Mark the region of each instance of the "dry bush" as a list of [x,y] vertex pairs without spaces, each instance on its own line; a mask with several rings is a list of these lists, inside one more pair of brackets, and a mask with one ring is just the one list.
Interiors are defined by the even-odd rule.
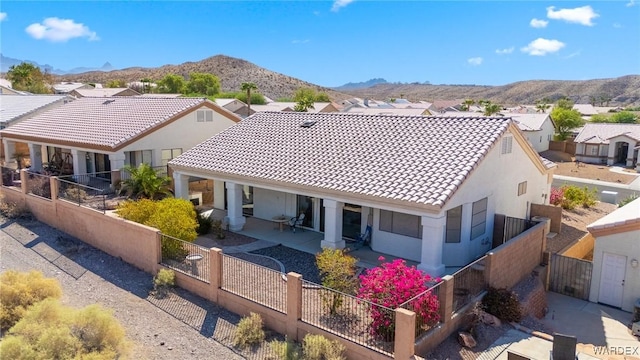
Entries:
[[24,204],[20,204],[12,202],[6,201],[4,197],[0,197],[0,214],[10,219],[31,219],[33,218],[32,214],[28,208]]
[[302,355],[300,346],[294,342],[290,340],[282,341],[274,340],[269,343],[269,346],[272,352],[274,353],[277,360],[297,360],[302,359]]
[[154,284],[154,295],[158,298],[164,298],[167,294],[170,289],[175,286],[175,273],[173,270],[165,269],[160,269],[154,278],[153,282]]
[[59,283],[54,279],[45,278],[41,272],[36,271],[32,271],[28,273],[22,273],[12,270],[0,274],[0,329],[4,331],[10,328],[22,318],[26,312],[29,306],[48,298],[59,298],[62,293]]
[[238,324],[233,341],[233,345],[241,349],[244,348],[257,345],[264,341],[265,337],[265,333],[263,329],[263,322],[261,317],[259,314],[251,312],[248,317],[243,317]]
[[307,334],[303,340],[303,352],[305,360],[346,360],[344,353],[346,349],[345,346],[338,341],[332,341],[321,335]]

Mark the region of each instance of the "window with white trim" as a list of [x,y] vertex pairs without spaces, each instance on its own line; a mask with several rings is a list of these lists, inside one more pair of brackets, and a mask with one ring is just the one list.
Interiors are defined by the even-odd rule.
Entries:
[[473,203],[472,208],[471,234],[471,240],[485,234],[486,230],[486,225],[487,205],[489,199],[485,198],[480,200]]
[[196,113],[196,118],[197,122],[213,122],[213,111],[211,110],[197,110]]
[[182,150],[181,148],[177,148],[175,149],[164,149],[161,151],[162,159],[162,166],[167,166],[168,162],[174,158],[182,154]]
[[586,151],[587,155],[591,155],[596,156],[598,155],[598,146],[596,145],[586,145]]
[[527,190],[527,181],[524,181],[518,184],[518,196],[520,196],[526,194]]
[[512,151],[512,147],[513,137],[511,136],[504,136],[501,143],[501,154],[510,154]]
[[421,219],[419,216],[384,210],[380,210],[380,218],[379,229],[383,231],[416,238],[422,238],[421,229]]
[[461,243],[461,235],[462,213],[462,205],[458,206],[458,207],[448,210],[446,214],[446,224],[445,243]]

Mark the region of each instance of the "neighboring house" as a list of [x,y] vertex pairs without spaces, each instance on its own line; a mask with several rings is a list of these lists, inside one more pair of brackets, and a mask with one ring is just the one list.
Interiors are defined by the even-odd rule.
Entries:
[[429,108],[429,109],[432,114],[443,113],[449,111],[460,111],[462,107],[463,100],[434,100]]
[[69,174],[103,173],[107,177],[110,171],[120,170],[126,164],[134,166],[144,162],[154,166],[165,166],[169,160],[239,121],[238,117],[208,100],[201,98],[179,98],[175,99],[140,97],[91,98],[86,96],[24,120],[0,132],[0,136],[4,142],[5,154],[11,154],[17,142],[28,144],[32,170],[43,170],[45,163],[56,165],[60,171]]
[[92,89],[74,89],[68,94],[77,98],[88,97],[101,97],[124,96],[137,96],[142,94],[132,89],[128,88],[96,88]]
[[[65,95],[31,95],[27,96],[15,95],[0,95],[0,130],[1,130],[26,118],[34,116],[47,110],[73,100],[73,98]],[[26,153],[27,149],[25,145],[6,153],[10,158],[16,152]],[[2,147],[0,150],[0,157],[5,160],[5,146],[0,138],[0,144]]]
[[588,119],[592,116],[598,114],[598,112],[593,105],[589,104],[575,104],[572,109],[578,111],[583,118]]
[[414,116],[430,115],[428,109],[424,108],[370,108],[352,107],[343,112],[358,114],[388,115]]
[[344,238],[354,238],[372,225],[371,246],[373,250],[420,262],[420,268],[434,275],[441,275],[447,266],[463,266],[482,255],[491,248],[495,213],[527,219],[530,203],[548,203],[553,164],[543,162],[511,119],[497,117],[453,118],[371,115],[340,113],[259,112],[170,161],[177,197],[187,197],[187,183],[191,177],[214,179],[214,207],[227,210],[230,229],[236,231],[246,225],[242,210],[250,205],[253,217],[270,220],[277,216],[297,216],[304,212],[304,227],[324,233],[323,247],[345,248]]
[[74,90],[81,89],[94,89],[94,86],[88,84],[73,82],[64,82],[62,83],[55,84],[54,83],[53,88],[55,94],[68,94]]
[[577,161],[589,163],[613,165],[614,164],[622,164],[627,167],[632,167],[638,165],[638,150],[640,146],[640,124],[622,124],[600,123],[586,123],[574,140],[576,144],[576,152],[575,156]]
[[596,302],[618,307],[625,311],[632,312],[640,296],[640,198],[639,198],[587,226],[588,231],[595,237],[595,245],[593,255],[593,266],[589,301]]
[[10,87],[5,87],[7,86],[0,85],[0,95],[31,95],[31,93],[23,91],[19,91],[14,89]]
[[[247,104],[240,100],[234,98],[232,99],[215,99],[215,103],[220,106],[226,109],[243,118],[248,116],[249,109]],[[251,114],[255,113],[254,109],[252,104]]]
[[548,113],[505,113],[504,116],[511,117],[517,124],[531,144],[538,153],[549,150],[549,144],[553,139],[555,132],[555,126],[553,121]]

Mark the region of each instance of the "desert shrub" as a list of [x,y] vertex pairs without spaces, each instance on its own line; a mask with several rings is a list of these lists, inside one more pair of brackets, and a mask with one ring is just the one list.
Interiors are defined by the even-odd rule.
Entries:
[[572,209],[578,206],[582,206],[588,208],[594,206],[597,202],[597,189],[589,190],[586,186],[582,188],[577,186],[571,185],[564,185],[563,188],[563,200],[561,206],[566,209]]
[[[371,306],[369,314],[372,318],[371,329],[371,334],[385,341],[392,341],[395,336],[394,310],[404,303],[421,294],[423,295],[414,299],[408,304],[409,309],[415,312],[417,319],[416,324],[433,325],[439,321],[439,302],[436,295],[427,291],[430,283],[440,279],[434,279],[429,275],[421,271],[414,266],[408,267],[403,259],[397,259],[392,262],[383,263],[378,267],[366,270],[364,274],[360,276],[361,283],[357,297],[382,306],[385,308]],[[379,261],[384,261],[384,257],[380,257]]]
[[510,322],[519,322],[522,318],[521,306],[516,294],[512,291],[502,288],[499,289],[490,287],[482,300],[482,307],[484,311],[497,317],[502,320]]
[[[358,280],[354,277],[355,273],[355,265],[357,261],[355,258],[349,255],[342,249],[336,249],[324,248],[323,251],[316,255],[316,263],[324,286],[350,295],[355,294]],[[323,303],[329,310],[331,314],[336,314],[343,304],[344,298],[342,294],[327,291],[322,293],[322,299]]]
[[169,289],[175,286],[175,273],[173,270],[165,269],[160,269],[158,273],[155,276],[153,280],[154,290],[155,295],[160,298],[165,297]]
[[263,329],[263,322],[261,317],[259,314],[251,312],[249,316],[242,318],[238,324],[233,341],[233,345],[241,349],[246,347],[260,344],[265,338],[265,333]]
[[198,235],[203,235],[208,234],[211,230],[213,226],[213,221],[210,217],[202,215],[203,214],[197,214],[197,217],[198,227],[196,231]]
[[29,175],[27,179],[28,188],[29,192],[35,195],[51,199],[51,192],[50,181],[49,177],[34,175]]
[[301,349],[299,345],[292,341],[288,340],[284,341],[275,340],[268,343],[271,350],[275,355],[276,359],[281,360],[297,360],[302,359]]
[[220,239],[224,239],[226,235],[225,234],[223,224],[224,223],[220,220],[213,220],[212,222],[212,226],[213,232],[219,240]]
[[[138,201],[126,201],[119,205],[116,211],[118,215],[126,219],[147,225],[158,229],[164,234],[174,238],[189,242],[193,242],[197,237],[196,230],[198,226],[195,209],[190,201],[184,199],[170,198],[166,198],[159,201],[154,201],[146,199],[142,199]],[[177,259],[183,259],[186,253],[179,241],[172,240],[168,238],[164,238],[162,242],[162,254],[163,258]]]
[[634,193],[634,194],[631,195],[622,200],[618,203],[618,207],[622,207],[635,200],[639,197],[638,195]]
[[10,219],[29,219],[33,218],[33,216],[29,209],[25,205],[7,201],[2,197],[0,200],[0,214]]
[[48,298],[59,298],[62,292],[59,283],[54,279],[45,278],[40,271],[32,271],[28,273],[22,273],[12,270],[0,274],[0,329],[4,331],[12,326],[23,317],[29,306]]
[[66,199],[72,200],[80,202],[87,199],[87,192],[82,189],[78,187],[71,187],[67,189],[66,190],[64,194]]
[[[127,352],[129,344],[125,338],[125,331],[110,312],[99,305],[91,305],[82,309],[78,310],[62,306],[56,299],[46,299],[30,307],[22,319],[13,326],[0,344],[0,357],[5,358],[38,359],[111,359],[123,357]],[[12,357],[13,354],[22,354],[18,357]]]
[[321,335],[307,334],[303,340],[303,352],[305,360],[346,360],[344,353],[346,349],[345,346],[338,341],[332,341]]
[[564,191],[562,187],[558,188],[551,187],[550,202],[550,204],[555,205],[557,206],[562,204],[562,201],[564,197]]

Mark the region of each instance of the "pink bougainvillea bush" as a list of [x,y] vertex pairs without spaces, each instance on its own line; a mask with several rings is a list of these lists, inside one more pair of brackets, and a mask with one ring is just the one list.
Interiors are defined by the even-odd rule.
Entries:
[[[440,281],[421,271],[414,266],[409,267],[404,260],[398,259],[391,262],[384,262],[378,267],[366,270],[364,274],[360,276],[361,283],[358,293],[358,297],[367,301],[384,307],[371,306],[370,313],[372,319],[371,328],[371,334],[384,341],[393,341],[395,334],[394,310],[411,299],[408,305],[403,307],[416,312],[416,325],[431,325],[439,322],[439,302],[436,295],[427,291],[431,285]],[[380,257],[379,261],[384,261],[384,257]]]
[[564,188],[556,188],[552,187],[551,189],[550,200],[550,204],[555,205],[561,205],[564,198]]

